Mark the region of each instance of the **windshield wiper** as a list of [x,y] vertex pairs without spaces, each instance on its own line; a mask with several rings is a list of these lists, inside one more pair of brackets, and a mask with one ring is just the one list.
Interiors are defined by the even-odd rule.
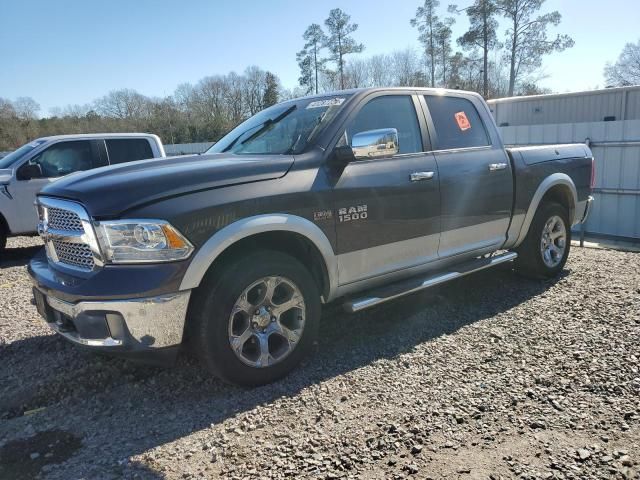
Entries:
[[266,130],[270,128],[275,124],[279,122],[287,116],[298,107],[294,104],[279,115],[272,119],[268,119],[263,123],[262,127],[241,142],[241,146],[248,142],[260,135]]

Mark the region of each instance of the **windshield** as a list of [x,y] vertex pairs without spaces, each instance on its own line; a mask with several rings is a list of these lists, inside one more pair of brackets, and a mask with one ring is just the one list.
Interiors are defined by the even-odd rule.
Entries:
[[1,159],[0,160],[0,169],[9,168],[16,162],[23,158],[27,154],[45,142],[45,140],[36,140],[22,146]]
[[276,105],[260,112],[239,125],[209,149],[206,153],[214,153],[229,152],[240,155],[281,154],[293,154],[301,152],[331,120],[337,113],[349,95],[340,95],[298,100]]

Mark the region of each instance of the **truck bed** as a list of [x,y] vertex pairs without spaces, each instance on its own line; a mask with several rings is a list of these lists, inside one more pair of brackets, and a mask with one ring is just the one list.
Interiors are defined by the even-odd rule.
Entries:
[[588,147],[583,144],[563,144],[559,145],[545,145],[539,146],[511,147],[505,148],[512,158],[520,156],[525,164],[530,165],[557,160],[562,160],[574,158],[586,158],[591,157],[591,153]]

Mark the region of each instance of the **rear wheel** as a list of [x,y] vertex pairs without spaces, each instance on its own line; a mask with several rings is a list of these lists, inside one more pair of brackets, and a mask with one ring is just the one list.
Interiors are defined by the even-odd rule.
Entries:
[[558,275],[563,269],[569,255],[571,240],[571,233],[567,209],[558,203],[548,202],[541,205],[535,215],[525,240],[516,250],[519,255],[515,262],[516,270],[528,276],[539,278],[550,278]]
[[320,296],[315,282],[305,267],[293,257],[275,251],[262,251],[250,254],[239,260],[229,263],[220,270],[207,275],[196,293],[192,310],[190,338],[200,359],[211,372],[228,382],[242,385],[251,386],[269,383],[289,373],[311,349],[317,330],[320,314]]

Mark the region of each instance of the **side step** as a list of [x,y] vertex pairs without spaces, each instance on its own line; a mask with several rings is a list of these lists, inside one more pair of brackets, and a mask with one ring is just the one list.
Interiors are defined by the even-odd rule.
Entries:
[[478,258],[468,262],[452,267],[445,271],[425,277],[416,277],[369,291],[366,297],[348,299],[344,304],[345,310],[349,312],[354,313],[409,294],[423,290],[448,281],[513,260],[518,257],[516,252],[507,252],[502,254],[487,258]]

